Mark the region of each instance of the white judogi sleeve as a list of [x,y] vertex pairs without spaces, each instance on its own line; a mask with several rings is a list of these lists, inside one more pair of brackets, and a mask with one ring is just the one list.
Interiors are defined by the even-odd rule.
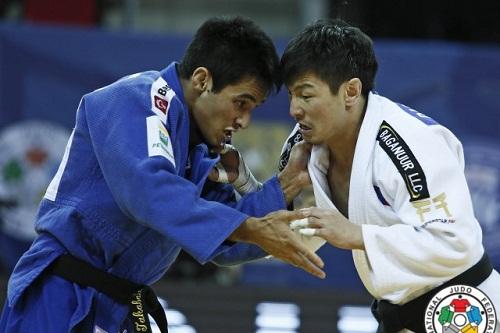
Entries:
[[474,215],[470,196],[464,173],[464,162],[461,144],[449,130],[437,124],[429,126],[405,114],[402,120],[393,123],[383,122],[378,132],[373,162],[373,182],[379,189],[388,206],[385,214],[372,213],[367,216],[368,224],[363,224],[362,229],[366,252],[372,272],[371,277],[373,287],[377,294],[396,303],[403,303],[456,276],[477,262],[483,253],[481,229]]

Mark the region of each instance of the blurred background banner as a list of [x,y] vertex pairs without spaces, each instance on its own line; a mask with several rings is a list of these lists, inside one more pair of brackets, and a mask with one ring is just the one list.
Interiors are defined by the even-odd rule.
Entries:
[[0,132],[0,257],[0,261],[9,271],[13,268],[17,260],[28,247],[36,235],[33,225],[38,209],[38,205],[46,190],[47,186],[56,172],[69,136],[69,131],[60,125],[56,125],[48,122],[36,120],[23,120],[8,126]]
[[[380,93],[410,106],[450,128],[462,141],[466,149],[467,171],[478,218],[483,225],[485,241],[496,267],[500,267],[500,245],[499,240],[500,220],[500,93],[500,47],[471,45],[446,42],[374,40],[380,65],[376,88]],[[71,130],[74,122],[76,108],[82,95],[112,82],[125,75],[151,69],[162,69],[170,60],[179,60],[189,40],[188,36],[103,31],[87,29],[5,24],[0,26],[0,129],[24,120],[45,120]],[[276,162],[283,142],[293,125],[288,113],[288,100],[284,88],[278,95],[272,97],[254,112],[254,124],[234,140],[242,148],[251,167],[261,179],[276,171]],[[361,288],[354,276],[349,252],[324,247],[322,253],[332,265],[331,281],[321,282],[287,266],[280,270],[283,277],[274,275],[271,282],[265,271],[269,269],[274,271],[276,263],[244,268],[243,281],[259,284],[264,278],[267,283],[289,283],[326,284],[336,287]],[[275,38],[280,53],[287,42],[286,38]]]
[[[280,55],[291,36],[311,20],[322,17],[341,17],[359,26],[374,38],[379,65],[375,88],[381,94],[426,114],[453,131],[463,144],[466,157],[466,172],[477,217],[483,228],[484,243],[496,269],[500,268],[500,85],[500,1],[486,1],[465,7],[452,1],[430,1],[408,2],[403,6],[397,1],[257,0],[212,1],[190,0],[76,0],[72,1],[42,0],[24,1],[0,0],[0,71],[0,272],[0,305],[3,301],[6,278],[20,254],[28,247],[33,236],[33,217],[37,202],[55,171],[73,123],[81,96],[127,75],[146,70],[159,70],[181,57],[194,31],[207,17],[223,14],[239,14],[250,17],[272,35]],[[366,308],[370,301],[356,274],[350,252],[326,245],[318,251],[326,264],[327,279],[319,280],[295,268],[274,260],[261,260],[233,268],[222,268],[209,264],[201,267],[184,252],[158,286],[159,294],[188,317],[188,322],[201,332],[260,332],[272,332],[272,323],[283,322],[279,332],[373,332],[374,327]],[[246,161],[259,179],[265,179],[277,171],[277,163],[282,145],[294,124],[288,113],[288,97],[283,88],[254,112],[252,126],[234,138],[234,144],[241,149]],[[299,199],[301,206],[313,205],[310,193],[305,192]],[[199,296],[203,300],[195,304],[184,300]],[[270,320],[263,313],[279,314]]]

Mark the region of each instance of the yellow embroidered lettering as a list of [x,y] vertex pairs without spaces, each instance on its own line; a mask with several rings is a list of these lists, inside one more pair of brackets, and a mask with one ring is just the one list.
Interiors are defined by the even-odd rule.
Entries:
[[452,216],[448,208],[448,206],[446,202],[446,195],[444,192],[432,199],[432,200],[435,205],[435,208],[438,209],[442,209],[444,210],[447,217],[451,217]]
[[427,200],[424,200],[412,202],[412,204],[416,210],[417,215],[419,215],[420,219],[420,220],[423,224],[424,220],[424,214],[430,212],[430,208],[431,202],[428,198]]

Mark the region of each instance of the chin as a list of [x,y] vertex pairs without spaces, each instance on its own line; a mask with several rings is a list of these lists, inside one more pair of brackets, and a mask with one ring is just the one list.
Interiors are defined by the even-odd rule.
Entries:
[[223,147],[218,146],[216,147],[210,147],[209,149],[210,153],[219,154],[220,154],[223,149]]
[[306,143],[313,144],[319,144],[319,142],[312,137],[308,137],[302,136],[304,142],[305,141]]
[[212,144],[207,144],[208,148],[211,153],[215,153],[219,154],[224,148],[224,146],[222,146],[219,144],[216,145]]

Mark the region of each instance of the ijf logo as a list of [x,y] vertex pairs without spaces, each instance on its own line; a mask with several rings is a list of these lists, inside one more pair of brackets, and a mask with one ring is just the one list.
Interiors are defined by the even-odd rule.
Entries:
[[495,309],[491,301],[483,292],[476,288],[465,285],[455,285],[446,288],[437,293],[431,300],[426,308],[425,317],[425,327],[427,333],[494,333],[497,321]]

